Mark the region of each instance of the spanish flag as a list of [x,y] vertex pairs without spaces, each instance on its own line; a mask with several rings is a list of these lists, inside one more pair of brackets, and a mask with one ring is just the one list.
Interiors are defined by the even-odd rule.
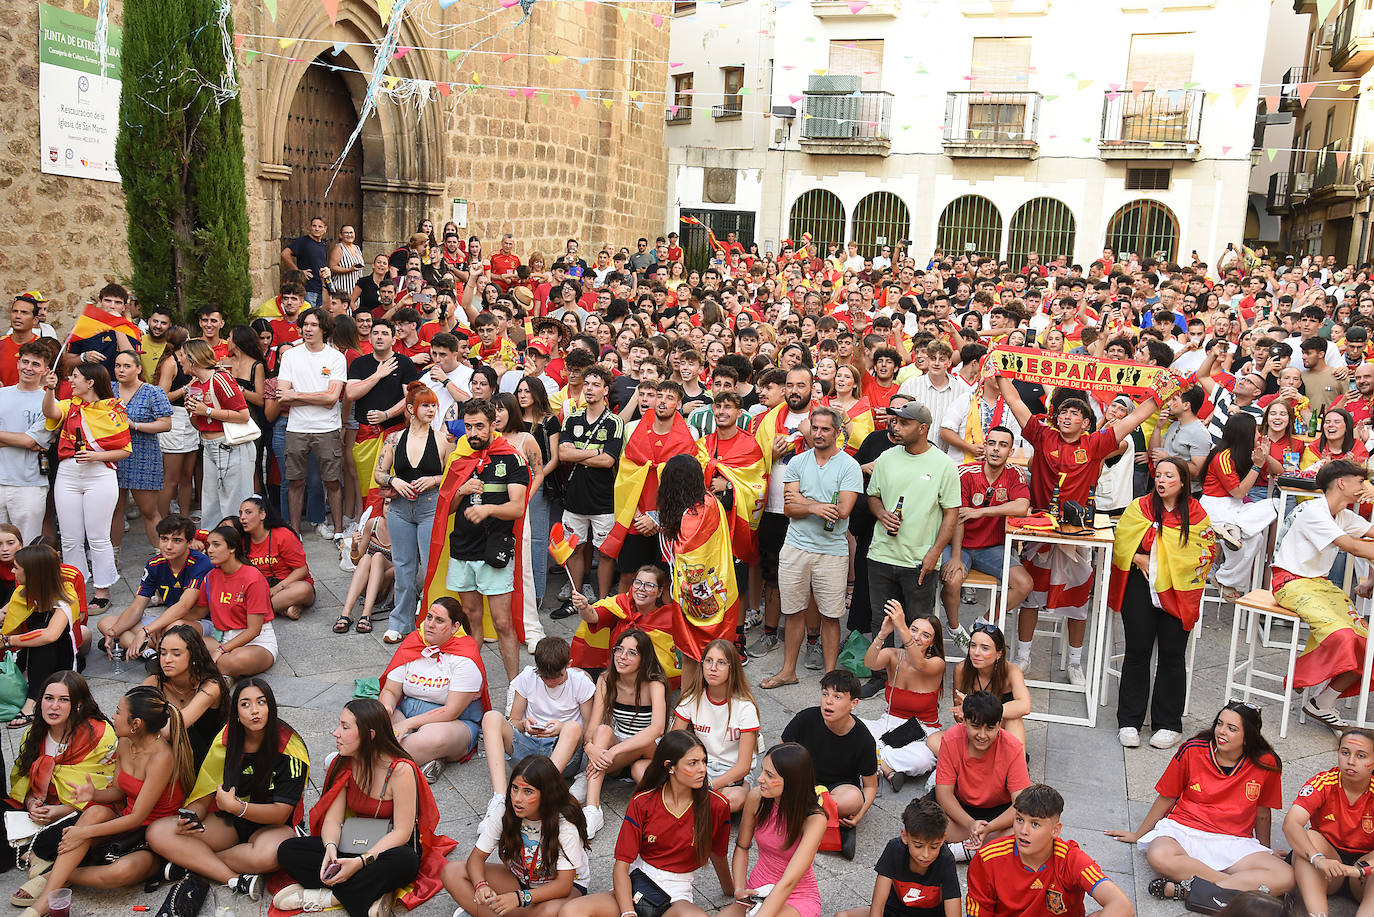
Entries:
[[[473,450],[466,436],[460,439],[451,454],[437,501],[422,599],[423,603],[417,617],[422,617],[423,613],[436,598],[446,595],[457,598],[446,586],[449,557],[449,537],[453,531],[452,513],[456,492],[460,485],[483,470],[489,461],[517,461],[524,467],[523,455],[504,437],[496,435],[488,448],[479,452]],[[525,615],[535,613],[533,591],[527,588],[528,558],[523,537],[516,537],[514,557],[511,562],[515,567],[514,586],[511,603],[513,624],[519,642],[525,643]],[[519,534],[525,531],[529,496],[528,483],[522,514],[514,523],[514,531]],[[484,628],[495,634],[488,603],[484,598]],[[480,640],[482,635],[472,635]]]
[[841,433],[840,445],[850,456],[854,455],[867,437],[876,430],[876,421],[871,403],[866,396],[861,398],[845,412],[849,428]]
[[681,216],[681,221],[687,224],[697,226],[705,230],[708,238],[708,243],[713,251],[725,251],[725,246],[718,239],[710,228],[697,218],[689,216]]
[[674,414],[669,432],[661,435],[654,430],[654,416],[646,416],[637,425],[625,445],[620,457],[614,485],[615,524],[599,549],[607,557],[618,557],[627,536],[633,532],[633,520],[643,501],[646,506],[656,506],[658,476],[662,466],[671,457],[678,454],[691,454],[695,448],[695,441],[681,414]]
[[77,320],[68,336],[68,343],[84,340],[95,337],[106,332],[120,332],[136,343],[141,342],[141,333],[136,324],[131,319],[104,311],[94,304],[88,304]]
[[[107,785],[114,772],[114,759],[117,738],[110,723],[99,719],[92,719],[76,729],[68,745],[55,756],[46,753],[46,748],[26,771],[20,771],[17,760],[10,774],[10,798],[22,804],[31,788],[37,798],[46,799],[51,788],[55,789],[59,803],[79,810],[86,807],[76,799],[75,791],[90,777],[97,790]],[[47,728],[39,721],[27,728]],[[28,737],[27,732],[20,742],[21,749]]]
[[[642,630],[648,635],[655,648],[655,655],[674,688],[678,685],[681,674],[676,658],[673,634],[674,622],[680,617],[677,606],[670,602],[655,609],[647,614],[640,614],[635,610],[631,596],[621,593],[601,600],[592,606],[605,623],[594,626],[584,620],[580,622],[571,642],[571,665],[584,669],[604,668],[610,664],[610,647],[625,631],[635,628]],[[614,621],[608,620],[607,615],[613,616]]]
[[[410,633],[402,640],[383,672],[380,681],[384,686],[390,671],[423,657],[433,658],[442,655],[463,656],[475,664],[482,677],[482,688],[479,699],[484,713],[490,710],[491,706],[486,669],[481,656],[481,647],[477,640],[461,631],[442,644],[437,645],[430,643],[424,633],[423,621],[418,628]],[[459,760],[466,761],[476,749],[472,751]]]
[[[87,622],[87,605],[84,576],[76,567],[63,563],[60,568],[65,594],[63,598],[73,603],[74,619],[78,628]],[[34,611],[27,601],[24,586],[20,585],[15,588],[6,607],[3,624],[0,624],[0,633],[14,637],[18,630]]]
[[[123,404],[114,397],[88,403],[75,399],[57,401],[58,419],[47,418],[45,425],[47,430],[59,430],[59,441],[66,440],[72,443],[77,450],[89,448],[107,451],[131,449],[131,434],[128,418]],[[79,411],[79,440],[76,432],[66,424],[72,410]]]
[[[772,408],[760,418],[754,434],[766,465],[769,469],[777,459],[774,448],[775,441],[778,436],[789,436],[785,423],[789,410],[785,401]],[[804,450],[805,445],[803,437],[798,433],[789,437],[792,441],[792,455]]]
[[699,661],[705,647],[714,638],[734,640],[739,610],[739,596],[734,571],[734,560],[729,536],[730,522],[719,502],[709,492],[704,502],[685,514],[678,537],[666,545],[671,556],[672,594],[682,613],[674,619],[674,641],[679,651],[689,658]]
[[[221,786],[228,786],[225,777],[227,746],[227,727],[220,731],[213,741],[202,764],[193,788],[186,799],[187,803],[207,797],[212,797]],[[289,759],[289,767],[292,778],[309,774],[309,754],[304,742],[294,730],[283,723],[279,725],[278,752]],[[289,825],[298,825],[304,823],[305,813],[303,798],[299,798],[296,802]],[[211,812],[216,808],[212,798]]]
[[568,560],[579,544],[579,539],[577,535],[567,536],[561,522],[554,523],[550,530],[550,542],[549,551],[554,560],[561,566],[565,566]]
[[753,565],[758,559],[757,531],[764,503],[769,469],[757,440],[743,430],[731,438],[721,439],[716,431],[697,441],[697,456],[702,465],[708,487],[718,473],[733,486],[733,506],[730,512],[730,537],[734,556],[742,562]]
[[1189,498],[1189,536],[1187,542],[1182,541],[1178,510],[1164,514],[1163,535],[1159,534],[1151,495],[1132,501],[1116,525],[1108,602],[1113,611],[1121,612],[1127,582],[1136,553],[1148,553],[1150,558],[1150,588],[1157,606],[1181,621],[1186,632],[1191,630],[1199,619],[1201,602],[1208,575],[1217,556],[1216,534],[1209,518],[1199,501]]

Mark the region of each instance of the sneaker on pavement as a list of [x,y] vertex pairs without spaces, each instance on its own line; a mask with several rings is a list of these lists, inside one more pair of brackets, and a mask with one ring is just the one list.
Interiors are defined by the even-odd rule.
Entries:
[[580,590],[589,603],[595,604],[598,600],[595,588],[589,584],[585,584]]
[[435,758],[421,767],[421,772],[428,784],[433,785],[437,780],[444,770],[445,762],[441,759]]
[[741,666],[747,666],[749,661],[749,657],[746,646],[743,633],[737,633],[734,645],[740,658]]
[[763,614],[761,609],[757,609],[751,608],[746,611],[744,626],[746,630],[752,630],[757,628],[763,624]]
[[1303,704],[1302,709],[1305,714],[1335,729],[1345,728],[1348,724],[1337,713],[1334,706],[1327,708],[1318,707],[1315,702],[1315,698],[1310,698]]
[[1139,730],[1134,727],[1121,727],[1118,732],[1118,740],[1122,747],[1129,748],[1135,748],[1140,746],[1140,737]]
[[585,771],[578,774],[572,783],[570,790],[571,795],[581,804],[585,803],[587,791],[587,777]]
[[550,613],[549,617],[554,620],[562,620],[576,614],[576,610],[570,599],[564,599],[559,607]]
[[1155,731],[1151,737],[1149,744],[1153,747],[1159,749],[1166,749],[1171,748],[1179,742],[1182,737],[1180,732],[1166,729],[1160,729]]
[[394,894],[391,892],[386,892],[374,901],[367,913],[369,917],[391,917],[393,912]]
[[559,593],[560,600],[566,601],[571,598],[571,584],[569,582],[564,584]]
[[1086,684],[1086,677],[1081,662],[1070,662],[1067,668],[1067,675],[1069,683],[1076,686],[1082,686]]
[[956,862],[968,862],[971,858],[971,854],[965,847],[962,842],[954,842],[946,845],[953,855]]
[[887,683],[887,679],[876,674],[871,677],[861,686],[860,697],[864,699],[870,698],[883,692]]
[[332,522],[326,521],[316,525],[316,531],[321,538],[327,540],[332,540],[336,534]]
[[587,823],[587,830],[588,840],[592,839],[604,824],[604,817],[600,807],[585,806],[583,809],[584,816]]
[[968,630],[962,624],[956,628],[946,630],[946,643],[953,646],[958,646],[962,651],[967,651],[971,642],[971,636]]
[[263,880],[262,875],[252,874],[246,874],[237,876],[228,883],[228,888],[236,894],[245,895],[255,902],[262,898]]
[[1241,529],[1234,523],[1224,522],[1213,525],[1215,529],[1225,545],[1233,550],[1240,550],[1243,546]]
[[824,660],[822,648],[819,641],[812,643],[808,641],[805,648],[805,667],[810,670],[822,670],[824,666]]
[[750,656],[759,657],[766,655],[776,649],[781,645],[781,640],[777,633],[765,633],[747,647],[747,651]]

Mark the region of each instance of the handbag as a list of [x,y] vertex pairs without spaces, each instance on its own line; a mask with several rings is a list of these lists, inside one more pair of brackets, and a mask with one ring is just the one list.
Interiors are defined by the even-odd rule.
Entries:
[[7,652],[0,663],[0,722],[8,722],[19,716],[27,695],[27,681],[17,662],[15,652]]
[[[261,435],[261,429],[251,420],[242,423],[226,421],[222,421],[223,433],[222,443],[231,446],[238,446],[256,441]],[[216,407],[224,409],[218,402],[218,398],[214,391],[212,383],[208,390],[214,398]]]
[[201,912],[210,892],[209,883],[193,873],[187,875],[172,887],[157,912],[156,917],[196,917]]
[[362,856],[393,829],[392,819],[378,817],[389,779],[397,763],[393,760],[378,796],[377,806],[373,817],[350,816],[345,819],[341,827],[336,853],[341,857],[349,856],[354,857]]
[[888,731],[881,736],[881,741],[890,748],[900,748],[925,738],[927,733],[917,717],[912,716],[905,723]]
[[636,868],[630,872],[632,887],[632,899],[636,917],[662,917],[672,904],[671,898],[656,882],[640,869]]

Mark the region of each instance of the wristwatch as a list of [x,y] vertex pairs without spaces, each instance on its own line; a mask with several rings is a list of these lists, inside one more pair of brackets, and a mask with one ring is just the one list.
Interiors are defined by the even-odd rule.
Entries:
[[369,853],[365,853],[360,858],[363,865],[366,866],[370,865],[375,861],[376,857]]

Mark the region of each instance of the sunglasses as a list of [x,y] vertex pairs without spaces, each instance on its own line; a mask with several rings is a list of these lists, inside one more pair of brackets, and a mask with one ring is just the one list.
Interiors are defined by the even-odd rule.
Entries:
[[979,633],[986,633],[990,635],[1001,633],[1000,629],[995,624],[984,622],[979,622],[972,628],[970,633],[974,634]]
[[1248,701],[1238,700],[1228,700],[1222,710],[1228,710],[1242,714],[1246,711],[1253,715],[1253,719],[1258,726],[1262,721],[1262,712],[1260,707]]

